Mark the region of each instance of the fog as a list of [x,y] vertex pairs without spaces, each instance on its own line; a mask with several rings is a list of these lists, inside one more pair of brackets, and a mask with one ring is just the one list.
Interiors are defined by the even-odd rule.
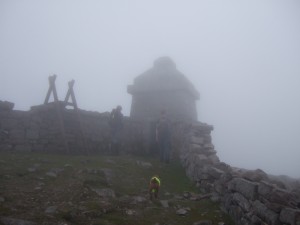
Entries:
[[130,111],[131,97],[126,91],[127,84],[132,84],[135,77],[152,67],[154,60],[162,56],[168,56],[172,58],[180,71],[186,75],[200,93],[200,99],[197,104],[199,121],[214,125],[213,140],[219,158],[230,165],[250,169],[263,169],[266,173],[287,175],[300,178],[300,87],[300,1],[296,0],[254,0],[250,1],[230,0],[185,1],[167,0],[136,1],[122,0],[99,1],[95,0],[0,0],[0,100],[15,102],[15,109],[29,110],[30,106],[42,104],[45,98],[48,87],[48,76],[54,74],[58,76],[56,82],[59,98],[63,100],[67,91],[67,82],[75,78],[74,90],[79,108],[100,112],[109,111],[118,104],[122,105],[124,114],[129,115]]

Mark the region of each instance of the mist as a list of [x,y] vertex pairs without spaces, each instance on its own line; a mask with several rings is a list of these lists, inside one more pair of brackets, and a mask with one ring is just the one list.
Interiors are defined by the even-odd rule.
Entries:
[[131,97],[126,90],[127,85],[132,84],[135,77],[152,67],[154,60],[162,56],[170,56],[177,67],[194,85],[200,93],[200,100],[197,104],[199,121],[214,125],[213,142],[221,160],[233,166],[249,169],[261,169],[268,173],[278,175],[282,174],[300,178],[300,101],[300,2],[296,0],[231,1],[191,1],[159,0],[146,1],[112,0],[108,1],[44,0],[0,0],[0,100],[15,102],[15,109],[29,110],[31,106],[43,104],[48,87],[48,76],[57,74],[56,84],[59,97],[63,101],[68,88],[67,82],[74,79],[75,83],[74,89],[78,105],[82,109],[102,112],[109,111],[117,105],[122,105],[124,114],[128,116],[130,112]]

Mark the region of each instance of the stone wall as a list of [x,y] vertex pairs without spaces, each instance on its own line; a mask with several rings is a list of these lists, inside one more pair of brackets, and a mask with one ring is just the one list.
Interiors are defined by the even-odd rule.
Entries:
[[[212,126],[198,122],[191,124],[177,121],[172,124],[172,135],[173,157],[179,157],[188,177],[198,186],[201,191],[210,195],[212,200],[220,203],[225,211],[231,215],[237,224],[249,225],[262,224],[275,225],[279,224],[300,225],[300,182],[289,178],[271,176],[259,169],[253,171],[232,167],[220,161],[215,151],[211,136]],[[109,123],[109,112],[102,113],[79,110],[82,123],[82,135],[79,129],[80,125],[74,110],[58,108],[53,103],[33,107],[28,111],[13,110],[14,103],[0,101],[0,151],[26,151],[67,153],[61,132],[57,110],[61,110],[65,128],[66,139],[69,147],[69,153],[75,154],[92,153],[109,153],[110,134]],[[153,138],[154,124],[146,121],[138,122],[125,117],[122,138],[122,154],[130,153],[137,154],[149,153],[156,148]]]
[[191,127],[185,135],[185,143],[181,149],[180,156],[181,161],[186,171],[187,176],[204,192],[210,194],[211,199],[220,203],[225,211],[230,214],[237,224],[242,225],[251,225],[260,224],[277,225],[281,224],[300,225],[300,181],[285,177],[284,181],[279,177],[271,176],[260,170],[249,170],[234,168],[220,161],[216,154],[212,143],[210,134],[212,127],[208,125],[200,123]]
[[[77,115],[73,109],[66,109],[60,105],[58,109],[54,103],[50,103],[46,105],[34,106],[28,111],[13,110],[13,103],[5,102],[0,102],[0,127],[1,131],[0,142],[0,150],[5,151],[22,151],[53,152],[78,154],[87,153],[109,153],[110,138],[109,113],[102,113],[79,110],[80,124]],[[143,134],[142,124],[124,117],[124,128],[122,134],[122,150],[125,152],[143,152],[145,147],[143,139],[145,138]],[[67,150],[63,137],[58,115],[57,110],[61,110],[62,120],[64,124],[65,138],[68,146]]]

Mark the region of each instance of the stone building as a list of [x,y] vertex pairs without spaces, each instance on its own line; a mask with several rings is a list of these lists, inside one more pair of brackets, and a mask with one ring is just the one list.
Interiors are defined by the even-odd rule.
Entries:
[[199,100],[199,93],[192,84],[181,72],[176,69],[176,64],[168,57],[161,57],[154,61],[153,67],[134,79],[133,85],[129,85],[127,89],[128,93],[132,95],[132,102],[130,116],[132,119],[148,121],[154,121],[158,118],[161,111],[165,110],[171,120],[183,120],[196,121],[197,117],[196,100]]

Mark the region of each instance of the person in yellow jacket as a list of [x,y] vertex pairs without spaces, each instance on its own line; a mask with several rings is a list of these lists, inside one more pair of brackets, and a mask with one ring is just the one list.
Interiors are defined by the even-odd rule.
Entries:
[[158,198],[158,194],[160,187],[161,182],[160,181],[159,176],[156,175],[154,176],[150,179],[149,192],[150,196],[150,200],[154,199],[153,198],[157,199]]

